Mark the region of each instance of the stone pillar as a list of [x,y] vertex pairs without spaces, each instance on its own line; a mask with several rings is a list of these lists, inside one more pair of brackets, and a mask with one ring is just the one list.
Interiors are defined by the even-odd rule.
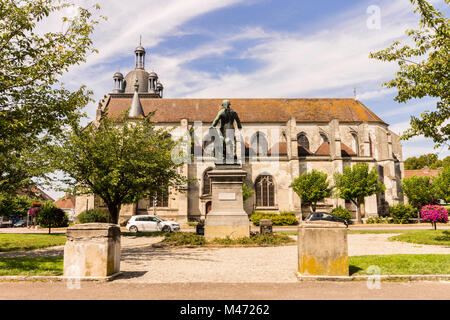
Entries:
[[268,219],[260,219],[259,224],[260,222],[260,234],[271,234],[273,233],[272,224],[272,220]]
[[301,276],[349,276],[348,250],[347,235],[347,229],[345,225],[341,223],[324,221],[316,221],[312,222],[303,222],[298,229],[298,271]]
[[240,165],[216,165],[215,169],[211,170],[208,174],[211,178],[212,188],[212,206],[211,210],[206,217],[205,224],[205,239],[210,240],[217,238],[224,238],[228,237],[233,238],[249,237],[250,227],[249,219],[247,214],[244,210],[243,205],[242,188],[244,179],[247,174]]
[[106,278],[118,274],[120,270],[120,229],[118,225],[106,223],[88,223],[84,224],[73,225],[67,229],[67,240],[64,250],[64,276],[78,278]]

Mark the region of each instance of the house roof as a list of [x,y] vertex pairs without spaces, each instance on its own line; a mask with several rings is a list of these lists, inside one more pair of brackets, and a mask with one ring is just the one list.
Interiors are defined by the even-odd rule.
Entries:
[[[242,123],[274,123],[285,122],[294,117],[297,122],[322,122],[326,123],[336,118],[341,122],[371,122],[387,124],[359,101],[349,98],[335,98],[303,99],[299,98],[285,99],[265,98],[267,99],[230,99],[232,109],[238,113]],[[222,99],[168,99],[152,98],[143,93],[140,98],[144,114],[148,115],[151,111],[157,111],[151,119],[156,122],[169,123],[179,123],[181,119],[188,119],[188,121],[200,121],[208,123],[213,121],[221,107]],[[111,99],[109,99],[106,108],[108,116],[114,118],[120,116],[131,106],[133,95],[129,94],[111,94]]]
[[405,170],[405,178],[409,178],[413,176],[424,177],[430,176],[431,177],[436,177],[443,171],[439,169],[432,170],[428,169],[421,169],[419,170]]
[[36,186],[32,185],[25,189],[23,189],[17,190],[17,194],[21,195],[25,195],[31,197],[35,197],[39,198],[44,201],[49,201],[54,202],[54,199],[39,188]]
[[65,195],[65,196],[61,198],[57,201],[55,203],[56,206],[61,209],[74,209],[75,207],[75,196],[68,194]]

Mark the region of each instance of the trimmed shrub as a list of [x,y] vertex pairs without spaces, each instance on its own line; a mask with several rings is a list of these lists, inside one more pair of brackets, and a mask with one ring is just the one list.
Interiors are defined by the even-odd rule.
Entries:
[[393,219],[393,223],[398,224],[407,224],[409,223],[409,219],[418,217],[417,216],[417,211],[415,208],[408,204],[398,204],[391,207],[389,207],[389,213],[390,215]]
[[94,208],[83,212],[79,214],[77,218],[79,223],[90,223],[94,222],[105,223],[109,223],[110,221],[110,217],[108,212],[102,209],[98,208]]
[[373,218],[371,217],[369,217],[366,221],[367,224],[374,224],[375,222]]
[[382,217],[377,216],[376,218],[375,216],[374,222],[377,224],[382,224],[384,222]]
[[49,228],[49,234],[51,228],[64,227],[68,227],[68,217],[66,213],[62,209],[58,208],[51,202],[45,202],[42,207],[37,216],[37,222],[41,227],[45,228]]
[[217,238],[211,241],[211,243],[226,245],[257,245],[264,246],[273,245],[277,245],[294,242],[296,241],[292,239],[287,235],[283,234],[260,234],[258,233],[250,235],[250,237],[246,237],[235,239],[228,238],[222,239]]
[[350,223],[351,217],[352,219],[350,211],[346,209],[341,206],[338,206],[332,210],[331,214],[332,214],[337,217],[345,220]]
[[262,219],[269,219],[271,220],[273,225],[276,226],[295,225],[299,224],[294,212],[294,215],[291,214],[287,215],[283,215],[275,213],[255,212],[251,215],[250,219],[253,223],[254,225],[259,226],[259,221]]
[[295,218],[296,214],[296,213],[292,211],[281,211],[280,214],[282,216],[294,216]]
[[171,243],[175,245],[205,245],[206,243],[204,236],[198,235],[196,233],[190,232],[174,232],[172,233],[166,234],[165,238],[161,241]]

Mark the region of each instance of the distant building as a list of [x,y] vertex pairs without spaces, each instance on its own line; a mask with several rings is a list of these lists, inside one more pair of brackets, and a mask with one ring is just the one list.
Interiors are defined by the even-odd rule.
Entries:
[[76,197],[70,194],[67,194],[54,203],[57,207],[63,210],[63,211],[68,214],[69,220],[73,221],[75,217],[75,205]]
[[55,201],[52,197],[47,194],[42,190],[36,186],[30,186],[26,189],[22,189],[17,191],[17,194],[21,195],[25,195],[32,198],[36,198],[43,201],[49,201],[53,202]]

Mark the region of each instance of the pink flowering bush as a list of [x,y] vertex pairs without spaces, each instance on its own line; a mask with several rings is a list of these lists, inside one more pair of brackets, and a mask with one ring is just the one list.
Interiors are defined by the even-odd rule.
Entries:
[[438,205],[427,205],[422,207],[421,212],[421,216],[423,220],[423,221],[427,221],[431,222],[434,227],[435,231],[436,229],[436,222],[441,222],[446,223],[448,220],[448,214],[447,210],[443,207]]
[[31,207],[33,208],[29,209],[28,214],[33,217],[36,217],[42,209],[40,208],[42,207]]

